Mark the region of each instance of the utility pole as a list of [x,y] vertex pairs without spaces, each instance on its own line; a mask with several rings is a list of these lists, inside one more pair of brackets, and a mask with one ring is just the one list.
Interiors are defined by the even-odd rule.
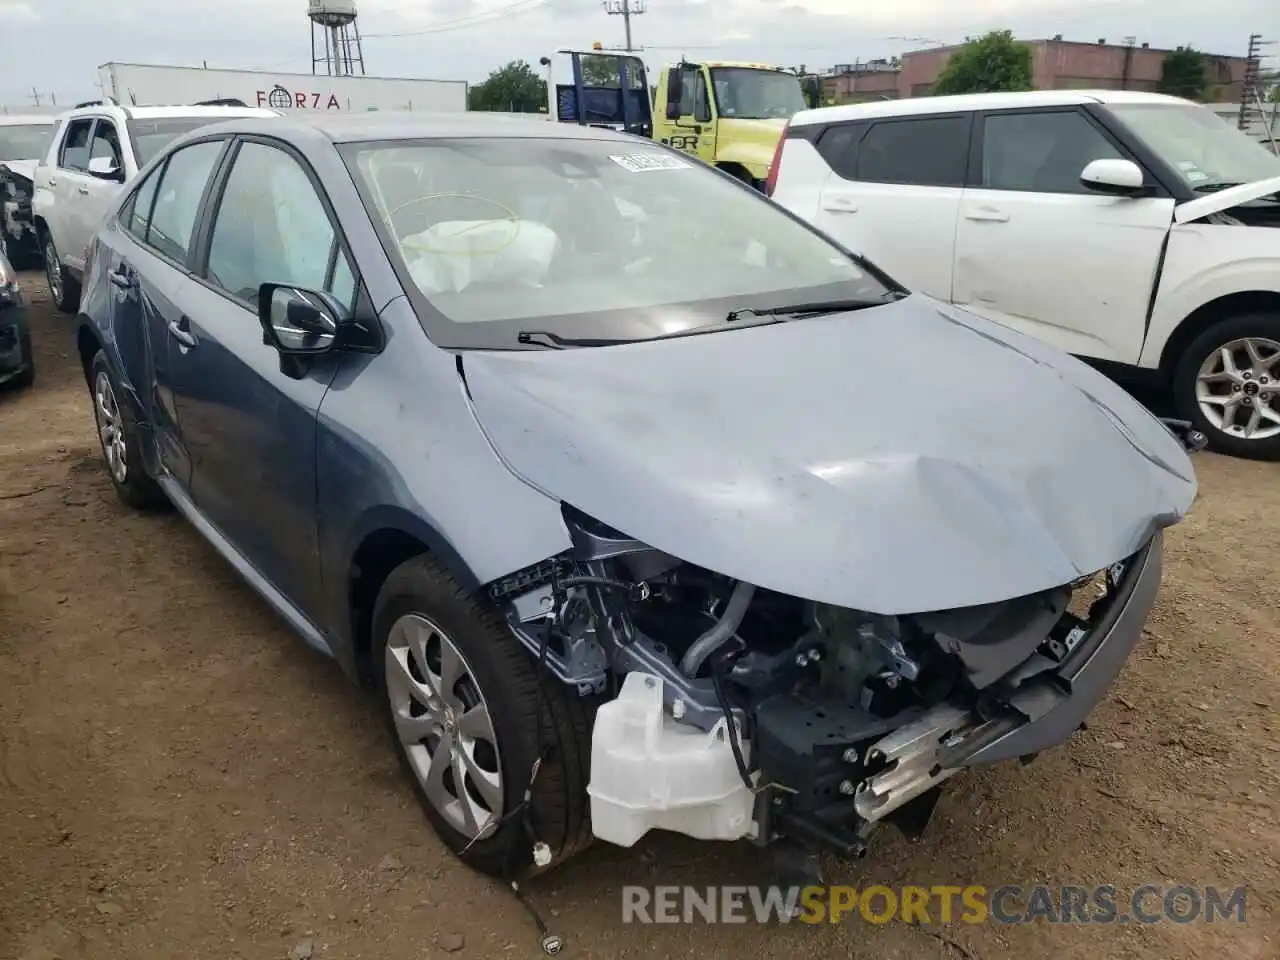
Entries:
[[633,51],[631,28],[631,17],[640,15],[645,12],[645,0],[604,0],[604,9],[608,15],[622,15],[624,23],[625,50],[629,52]]

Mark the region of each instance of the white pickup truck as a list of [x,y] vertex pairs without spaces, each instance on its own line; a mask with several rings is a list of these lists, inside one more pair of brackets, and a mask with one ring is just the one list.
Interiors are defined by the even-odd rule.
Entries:
[[274,110],[237,106],[205,106],[127,107],[111,102],[93,102],[61,114],[46,156],[36,169],[32,207],[33,220],[41,244],[51,295],[58,309],[70,313],[77,310],[86,249],[118,191],[170,141],[194,129],[236,116],[279,116]]
[[1280,158],[1196,103],[1161,95],[1123,91],[1045,91],[918,98],[805,111],[794,116],[774,159],[767,186],[773,199],[877,264],[906,286],[1036,337],[1081,358],[1147,373],[1171,389],[1177,408],[1222,452],[1259,459],[1280,458]]

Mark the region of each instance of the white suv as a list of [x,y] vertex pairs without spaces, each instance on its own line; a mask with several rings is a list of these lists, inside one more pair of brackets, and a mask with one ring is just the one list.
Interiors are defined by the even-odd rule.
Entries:
[[1029,334],[1082,358],[1144,370],[1171,386],[1178,409],[1223,452],[1261,459],[1280,459],[1280,167],[1280,158],[1202,107],[1179,98],[1123,91],[1048,91],[908,99],[805,111],[795,116],[777,150],[767,188],[774,200],[876,263],[905,285]]
[[153,107],[128,107],[107,101],[83,104],[59,116],[59,124],[47,154],[35,171],[33,218],[41,242],[51,294],[57,307],[67,313],[77,310],[85,250],[118,191],[170,141],[191,130],[226,119],[250,116],[278,116],[277,111],[243,106],[194,105]]

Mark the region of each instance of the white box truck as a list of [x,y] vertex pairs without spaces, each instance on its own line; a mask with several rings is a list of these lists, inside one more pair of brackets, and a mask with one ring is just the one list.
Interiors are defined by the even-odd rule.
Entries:
[[456,80],[402,79],[355,76],[339,76],[180,67],[110,62],[98,68],[102,93],[124,105],[151,106],[235,99],[251,107],[266,107],[279,110],[344,111],[402,111],[462,112],[467,109],[467,81]]

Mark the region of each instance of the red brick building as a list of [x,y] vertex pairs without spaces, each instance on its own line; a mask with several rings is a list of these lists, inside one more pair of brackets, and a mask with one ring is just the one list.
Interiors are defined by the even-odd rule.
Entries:
[[[1069,41],[1056,37],[1050,39],[1022,41],[1032,48],[1033,82],[1035,89],[1125,89],[1154,91],[1159,81],[1164,57],[1172,51],[1141,45],[1123,45]],[[909,52],[901,57],[896,70],[884,69],[885,61],[851,65],[825,78],[825,98],[838,101],[926,96],[958,45]],[[1206,54],[1206,66],[1210,87],[1206,100],[1232,102],[1240,99],[1247,58]]]

